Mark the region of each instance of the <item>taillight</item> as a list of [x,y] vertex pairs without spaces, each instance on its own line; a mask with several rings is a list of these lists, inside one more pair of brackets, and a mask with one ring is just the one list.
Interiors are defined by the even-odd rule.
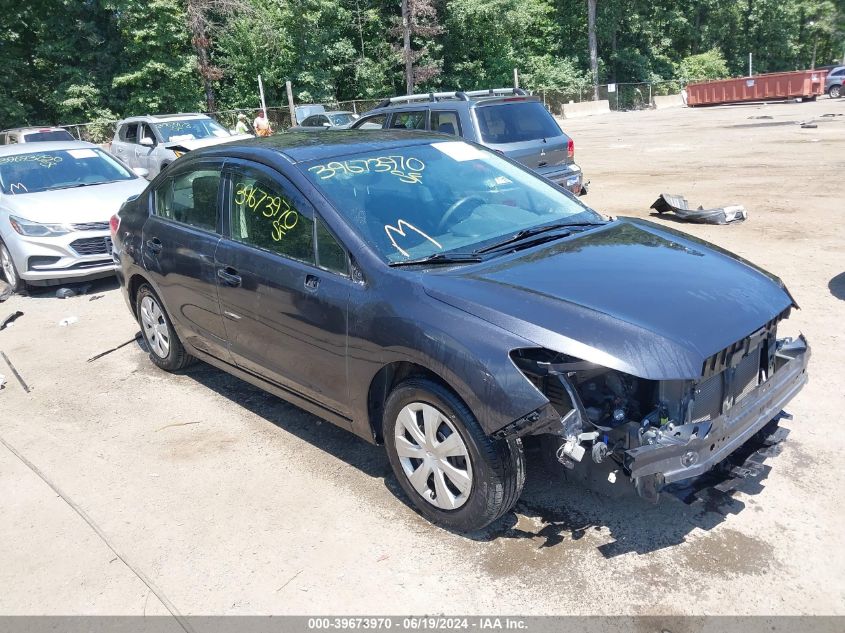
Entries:
[[109,224],[111,234],[113,239],[116,237],[119,228],[120,222],[120,218],[118,214],[114,214],[110,219]]
[[575,150],[574,147],[574,141],[570,138],[568,141],[567,152],[568,158],[573,159]]

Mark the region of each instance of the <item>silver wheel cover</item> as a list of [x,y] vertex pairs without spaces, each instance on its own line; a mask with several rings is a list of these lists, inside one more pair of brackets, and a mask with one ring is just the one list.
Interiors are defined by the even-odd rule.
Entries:
[[18,280],[16,272],[9,252],[5,244],[0,244],[0,266],[9,285],[14,286],[17,284]]
[[165,359],[169,353],[170,343],[168,327],[162,310],[153,297],[147,295],[142,299],[139,312],[144,333],[148,346],[153,353],[161,359]]
[[442,510],[455,510],[465,504],[472,490],[473,481],[472,464],[467,446],[451,421],[435,407],[416,401],[404,407],[398,415],[394,429],[396,451],[405,476],[419,495],[429,503]]

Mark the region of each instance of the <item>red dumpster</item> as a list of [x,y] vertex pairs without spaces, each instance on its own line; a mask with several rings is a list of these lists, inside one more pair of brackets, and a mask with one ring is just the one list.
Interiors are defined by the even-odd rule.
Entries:
[[826,70],[800,71],[764,74],[747,77],[687,84],[687,105],[692,106],[725,104],[758,101],[780,100],[797,98],[812,99],[823,94]]

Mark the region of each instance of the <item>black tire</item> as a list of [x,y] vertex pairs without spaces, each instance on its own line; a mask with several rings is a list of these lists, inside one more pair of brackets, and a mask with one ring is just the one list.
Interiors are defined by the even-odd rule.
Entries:
[[[165,371],[172,372],[178,371],[190,365],[195,360],[185,349],[174,329],[171,321],[161,301],[155,292],[148,284],[144,284],[138,290],[135,302],[136,317],[141,327],[142,335],[149,351],[149,358],[157,366]],[[166,350],[156,342],[157,333],[151,331],[145,323],[145,319],[142,313],[142,306],[148,306],[145,300],[157,306],[158,310],[155,320],[158,327],[164,327],[166,333],[167,345]]]
[[[386,449],[391,465],[400,485],[420,513],[431,522],[459,532],[469,532],[482,529],[509,511],[516,503],[522,491],[525,479],[525,461],[520,439],[496,440],[486,435],[472,413],[454,393],[442,385],[428,378],[416,377],[402,382],[389,395],[384,409],[383,430]],[[462,505],[454,509],[442,509],[434,505],[436,501],[425,498],[416,490],[402,464],[397,450],[395,432],[399,415],[405,408],[419,404],[434,407],[446,420],[440,430],[452,432],[447,425],[452,426],[459,435],[466,450],[471,468],[471,486]],[[437,496],[433,489],[429,496]]]
[[841,98],[841,85],[834,85],[829,88],[828,93],[829,97],[833,99]]
[[0,272],[3,276],[10,287],[12,292],[20,292],[24,290],[26,286],[26,282],[21,278],[8,249],[4,242],[0,239]]

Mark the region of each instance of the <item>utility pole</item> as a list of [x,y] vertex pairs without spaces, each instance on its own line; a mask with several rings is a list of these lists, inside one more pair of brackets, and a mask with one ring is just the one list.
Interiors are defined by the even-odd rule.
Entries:
[[291,126],[297,125],[293,96],[292,91],[292,85],[290,80],[286,80],[286,90],[288,103],[291,122]]
[[598,73],[597,40],[596,33],[596,8],[597,0],[587,0],[588,8],[588,41],[591,73],[593,84],[593,101],[599,101]]
[[518,69],[514,67],[513,72],[513,76],[514,88],[517,89],[519,88],[519,82]]
[[409,0],[402,0],[402,15],[403,37],[403,49],[405,64],[406,88],[406,94],[413,94],[414,87],[413,66],[411,52],[411,22],[409,10]]
[[749,53],[748,60],[748,66],[749,70],[748,71],[748,75],[749,77],[753,76],[753,68],[752,63],[753,55],[750,51]]

